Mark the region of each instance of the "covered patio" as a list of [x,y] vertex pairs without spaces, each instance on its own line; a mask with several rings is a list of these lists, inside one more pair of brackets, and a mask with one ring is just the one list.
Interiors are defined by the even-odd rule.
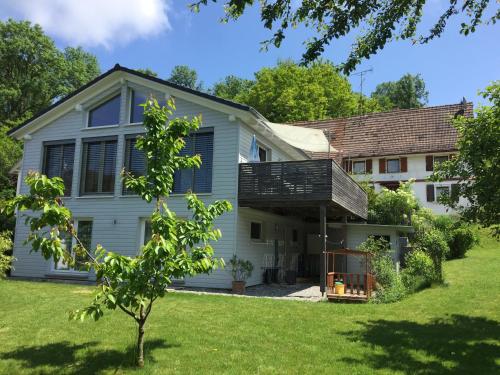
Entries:
[[305,225],[312,225],[318,229],[320,240],[319,251],[319,288],[322,295],[327,291],[327,261],[328,251],[333,249],[327,238],[327,223],[335,221],[339,222],[346,221],[348,217],[367,220],[367,196],[361,187],[336,163],[330,159],[313,160],[251,163],[243,163],[239,165],[239,182],[238,199],[239,207],[246,207],[285,216],[291,216],[301,219]]

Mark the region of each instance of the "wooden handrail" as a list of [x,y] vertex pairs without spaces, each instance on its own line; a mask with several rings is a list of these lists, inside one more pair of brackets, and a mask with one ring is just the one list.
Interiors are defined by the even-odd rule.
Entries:
[[[361,295],[361,291],[367,298],[370,298],[372,293],[373,283],[373,275],[369,273],[356,273],[334,272],[327,272],[327,288],[333,290],[335,286],[335,281],[342,281],[344,285],[347,292],[348,292],[350,288],[350,294],[354,294]],[[361,285],[360,280],[363,280],[363,285]]]

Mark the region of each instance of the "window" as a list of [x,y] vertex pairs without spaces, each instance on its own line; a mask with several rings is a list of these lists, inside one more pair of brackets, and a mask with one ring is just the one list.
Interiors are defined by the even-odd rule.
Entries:
[[213,148],[213,131],[200,131],[185,138],[185,148],[181,151],[180,156],[194,155],[199,154],[201,157],[202,164],[200,168],[185,169],[174,172],[174,180],[173,193],[184,193],[190,190],[196,193],[210,193],[212,189]]
[[399,173],[400,171],[400,159],[388,159],[387,162],[387,173]]
[[55,177],[59,177],[63,178],[65,189],[64,193],[66,197],[71,195],[73,171],[75,148],[74,140],[71,141],[49,142],[44,143],[43,173],[50,178]]
[[[59,259],[59,260],[54,266],[54,270],[59,271],[88,272],[85,266],[85,262],[87,261],[87,257],[82,255],[74,255],[73,250],[76,245],[76,240],[68,233],[64,234],[66,235],[61,236],[63,245],[67,251],[75,257],[75,263],[74,267],[71,267],[65,263],[63,259]],[[75,222],[76,229],[78,238],[81,240],[82,244],[86,249],[90,251],[92,243],[92,230],[93,222],[90,220],[84,219],[86,220],[79,220]]]
[[254,240],[262,240],[262,223],[256,222],[251,222],[250,235],[251,239]]
[[260,162],[265,162],[270,160],[270,151],[265,147],[261,145],[258,145],[258,149],[259,159]]
[[436,166],[440,164],[449,160],[448,156],[446,155],[444,156],[434,156],[434,166]]
[[366,172],[366,164],[364,160],[362,161],[354,161],[353,163],[352,172],[355,174],[365,174]]
[[373,235],[373,238],[376,240],[385,240],[390,246],[391,240],[390,235]]
[[[131,173],[136,177],[145,175],[146,171],[146,159],[143,152],[135,147],[137,139],[136,135],[131,136],[126,137],[124,166],[126,171]],[[123,194],[133,194],[133,192],[129,191],[123,185]]]
[[89,111],[88,122],[88,127],[97,127],[109,125],[114,125],[119,124],[120,110],[121,94],[115,96]]
[[438,200],[441,195],[448,196],[449,196],[450,192],[450,187],[448,186],[440,186],[436,187],[436,199]]
[[146,94],[133,90],[131,90],[131,98],[130,119],[130,123],[139,123],[143,122],[143,116],[144,108],[140,105],[145,103],[147,98]]
[[144,220],[143,219],[142,224],[141,245],[143,246],[145,245],[151,240],[152,236],[152,232],[151,221],[149,220]]
[[94,194],[113,193],[114,190],[115,178],[117,143],[116,137],[84,140],[82,169],[81,194]]

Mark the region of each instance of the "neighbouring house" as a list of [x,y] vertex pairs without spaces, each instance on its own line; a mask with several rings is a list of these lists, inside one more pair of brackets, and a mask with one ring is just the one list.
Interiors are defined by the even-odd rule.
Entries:
[[[455,186],[455,181],[451,180],[435,183],[428,181],[428,177],[432,174],[435,164],[449,159],[456,151],[457,133],[450,120],[459,115],[472,116],[473,106],[464,100],[458,104],[391,111],[360,116],[327,120],[298,122],[294,125],[324,130],[331,141],[332,150],[329,155],[358,181],[367,180],[373,183],[377,192],[383,187],[396,190],[400,181],[406,181],[411,178],[415,179],[414,192],[424,207],[428,207],[438,214],[444,214],[448,212],[447,208],[436,200],[440,194],[451,194]],[[313,156],[319,158],[329,157],[327,153],[318,153]]]
[[[168,206],[180,216],[189,215],[183,194],[190,189],[208,203],[217,199],[228,199],[234,207],[233,211],[222,216],[216,223],[224,235],[216,245],[216,256],[228,259],[234,254],[253,263],[255,269],[247,285],[261,284],[266,270],[277,268],[282,277],[287,269],[301,276],[319,280],[324,292],[327,272],[325,251],[348,245],[351,230],[356,243],[360,242],[358,230],[347,222],[347,218],[356,217],[361,221],[367,218],[367,196],[357,183],[332,159],[314,160],[303,149],[318,152],[330,148],[323,131],[270,123],[253,108],[190,89],[116,65],[110,70],[11,131],[10,135],[23,142],[23,157],[18,167],[18,193],[28,193],[24,178],[30,170],[38,170],[50,177],[61,176],[66,187],[65,205],[72,210],[79,236],[91,249],[98,244],[109,250],[135,256],[151,234],[148,218],[152,210],[150,205],[124,188],[119,172],[124,168],[138,174],[145,170],[144,157],[135,147],[136,137],[144,132],[141,105],[151,93],[162,102],[167,96],[175,99],[177,116],[202,115],[203,121],[201,129],[186,139],[186,152],[200,154],[203,162],[200,169],[177,171],[172,193],[168,200]],[[77,265],[71,269],[63,262],[46,261],[38,253],[30,253],[30,246],[24,243],[29,231],[20,214],[17,218],[14,246],[15,265],[11,275],[15,277],[65,279],[89,281],[95,280],[95,276]],[[188,286],[226,288],[231,286],[231,270],[227,267],[210,274],[177,281]],[[390,235],[394,248],[405,231],[392,227]],[[364,234],[387,235],[387,229],[371,229]],[[68,237],[65,244],[71,249],[72,239]],[[259,151],[251,154],[251,146]]]

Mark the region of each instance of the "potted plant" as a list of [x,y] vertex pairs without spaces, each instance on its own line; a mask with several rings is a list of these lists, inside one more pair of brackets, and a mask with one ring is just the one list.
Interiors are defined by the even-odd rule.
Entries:
[[232,292],[238,294],[243,294],[245,291],[246,280],[251,276],[253,269],[253,264],[249,261],[240,259],[234,254],[229,263],[232,268],[232,275],[233,279],[232,284]]

